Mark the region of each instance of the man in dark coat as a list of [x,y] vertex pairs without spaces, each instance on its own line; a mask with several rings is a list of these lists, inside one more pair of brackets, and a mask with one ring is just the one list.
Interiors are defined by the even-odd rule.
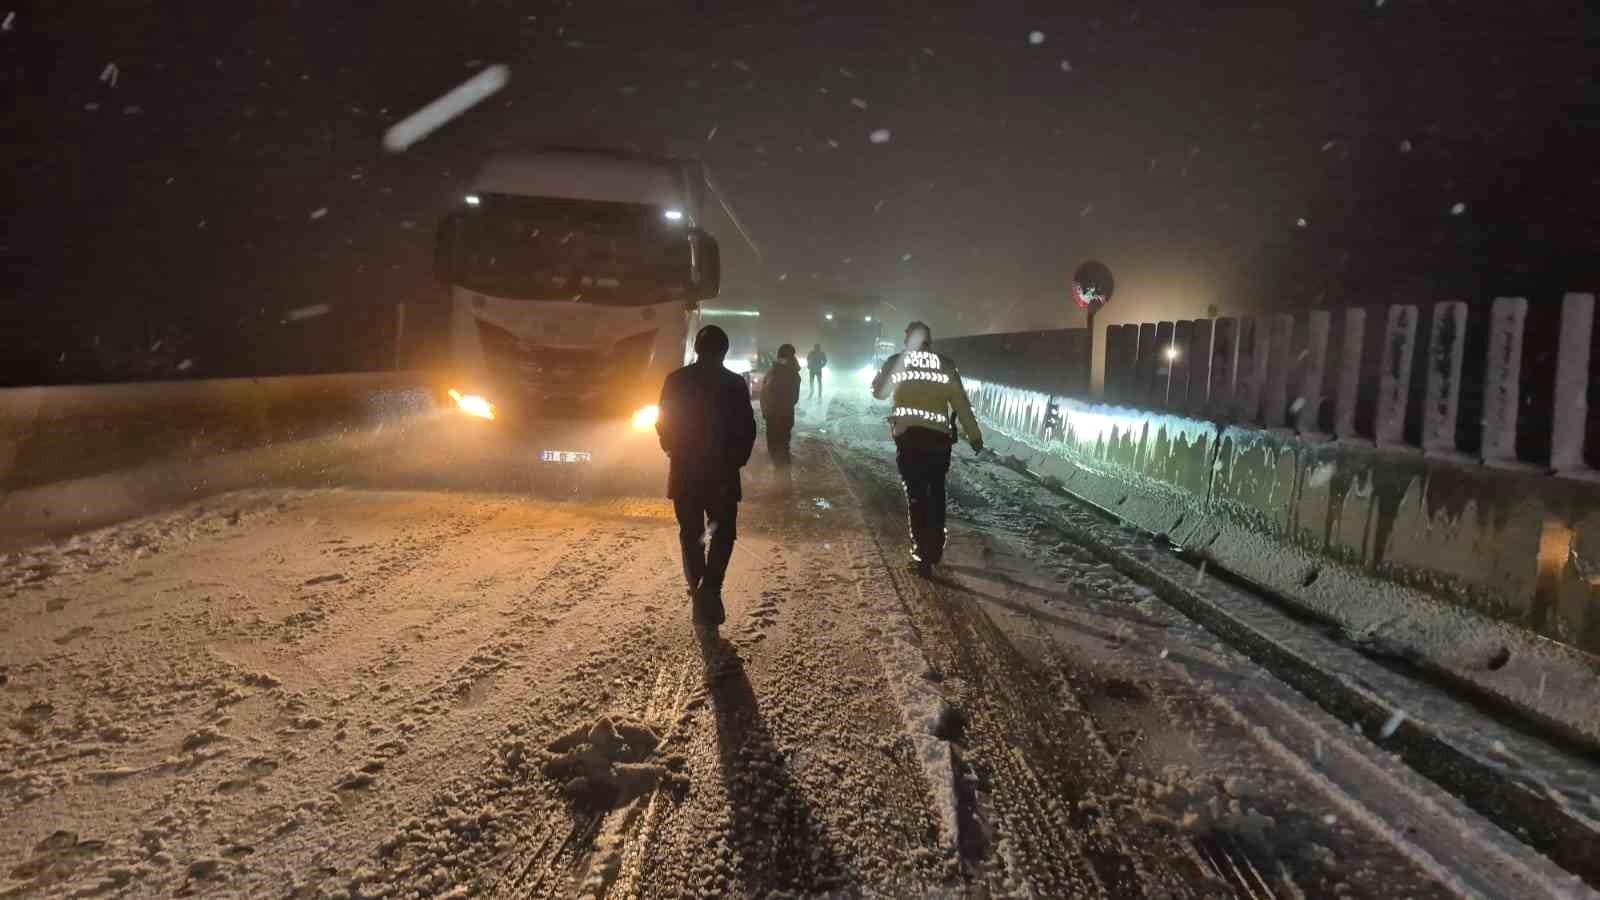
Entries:
[[695,336],[696,361],[668,375],[662,391],[657,428],[661,446],[670,459],[668,489],[679,526],[684,572],[697,624],[717,626],[726,619],[720,593],[737,534],[737,507],[741,498],[740,469],[748,463],[755,441],[756,427],[748,386],[743,378],[723,367],[730,339],[718,326],[706,326]]
[[795,407],[800,397],[800,373],[795,346],[786,343],[780,346],[777,357],[762,384],[760,402],[765,422],[769,455],[775,468],[786,471],[791,463],[790,442],[795,419]]

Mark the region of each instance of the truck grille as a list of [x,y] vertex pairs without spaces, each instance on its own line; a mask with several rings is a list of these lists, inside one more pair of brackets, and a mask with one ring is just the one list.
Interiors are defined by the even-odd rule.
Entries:
[[575,349],[543,346],[531,341],[520,339],[507,330],[480,320],[476,324],[490,374],[548,396],[583,396],[600,392],[641,376],[650,366],[657,332],[653,330],[630,336],[608,347]]

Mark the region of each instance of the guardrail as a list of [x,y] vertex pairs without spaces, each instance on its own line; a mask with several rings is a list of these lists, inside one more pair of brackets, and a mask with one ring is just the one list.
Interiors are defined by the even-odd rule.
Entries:
[[396,438],[435,408],[427,377],[420,373],[354,373],[348,374],[202,380],[178,382],[0,389],[0,543],[73,531],[144,513],[161,505],[260,483],[275,473],[313,471]]
[[1600,485],[1307,438],[1285,432],[1084,401],[973,378],[967,384],[990,446],[1046,481],[1276,594],[1306,613],[1341,626],[1354,640],[1423,665],[1495,697],[1585,743],[1600,748],[1600,709],[1592,701],[1600,687],[1600,562],[1593,545],[1600,532]]
[[965,379],[969,374],[1006,384],[1070,396],[1083,396],[1089,391],[1087,359],[1090,351],[1090,332],[1086,329],[1058,329],[1033,332],[1000,333],[936,339],[934,348],[955,360]]
[[1259,585],[1360,640],[1411,660],[1501,700],[1591,746],[1600,746],[1600,714],[1592,701],[1600,686],[1600,483],[1586,454],[1600,448],[1600,424],[1588,415],[1596,352],[1593,294],[1570,293],[1557,305],[1532,307],[1521,298],[1308,311],[1296,314],[1115,325],[1105,331],[1104,402],[1087,396],[1088,342],[1061,332],[976,336],[939,341],[958,361],[992,446],[1044,479]]
[[1600,425],[1588,417],[1595,340],[1593,294],[1571,293],[1557,306],[1531,307],[1523,298],[1500,298],[1488,303],[1442,302],[1427,306],[1404,304],[1240,318],[1203,319],[1109,326],[1105,334],[1105,401],[1115,404],[1180,412],[1196,417],[1254,425],[1353,444],[1405,450],[1499,466],[1537,466],[1565,476],[1588,476],[1592,469],[1584,448],[1598,449]]

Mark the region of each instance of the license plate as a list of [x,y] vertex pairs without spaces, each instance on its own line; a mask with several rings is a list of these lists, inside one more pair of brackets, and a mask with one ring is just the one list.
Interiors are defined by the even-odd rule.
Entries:
[[585,451],[542,450],[539,458],[543,462],[560,463],[582,463],[592,461],[592,453]]

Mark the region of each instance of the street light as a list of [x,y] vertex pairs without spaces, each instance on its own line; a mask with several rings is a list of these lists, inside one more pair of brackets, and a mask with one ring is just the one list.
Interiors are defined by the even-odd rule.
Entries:
[[873,322],[873,317],[869,315],[864,317],[864,322],[869,323]]
[[833,320],[834,316],[832,313],[825,313],[825,319],[829,321]]

